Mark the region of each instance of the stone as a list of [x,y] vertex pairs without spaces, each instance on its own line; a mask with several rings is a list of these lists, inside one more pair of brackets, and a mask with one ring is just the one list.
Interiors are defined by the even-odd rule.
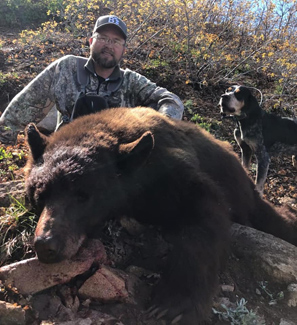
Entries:
[[230,285],[226,285],[225,284],[221,285],[221,290],[224,292],[233,292],[235,288],[234,285],[235,284]]
[[0,302],[0,324],[7,325],[25,325],[26,323],[26,314],[24,310],[21,306],[15,304],[11,304],[7,302],[1,301]]
[[290,321],[284,320],[286,319],[281,319],[280,323],[278,324],[281,325],[295,325],[297,324]]
[[129,296],[128,292],[126,288],[125,279],[127,277],[124,272],[110,268],[106,266],[102,266],[99,270],[84,283],[78,292],[79,296],[85,299],[89,298],[93,301],[105,303],[119,301],[123,302],[127,300]]
[[273,236],[246,226],[242,226],[238,224],[233,224],[231,228],[232,249],[232,253],[243,262],[245,261],[246,266],[253,272],[261,274],[265,272],[267,277],[276,282],[289,284],[292,283],[296,283],[297,279],[297,247],[285,241]]
[[287,305],[290,307],[296,307],[297,305],[297,284],[295,283],[291,283],[293,284],[289,284],[287,288],[288,295],[287,300]]
[[86,246],[82,247],[78,253],[72,259],[63,261],[59,263],[49,264],[42,264],[37,258],[33,258],[14,263],[0,268],[0,280],[2,280],[5,286],[9,285],[17,288],[18,292],[23,295],[31,295],[56,285],[66,283],[68,282],[76,276],[82,274],[90,269],[94,263],[100,264],[106,262],[106,253],[103,244],[98,240],[89,240]]
[[42,132],[47,133],[51,133],[55,131],[57,123],[57,111],[56,106],[53,106],[49,112],[42,121],[40,121],[37,125],[38,129]]

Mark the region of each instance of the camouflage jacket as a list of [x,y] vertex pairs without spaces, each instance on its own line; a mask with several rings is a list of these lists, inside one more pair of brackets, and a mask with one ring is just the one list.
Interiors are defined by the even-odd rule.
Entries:
[[[1,116],[0,121],[0,141],[4,143],[15,143],[18,132],[23,129],[28,123],[33,122],[37,123],[43,119],[54,105],[63,116],[71,114],[75,102],[81,90],[81,86],[78,81],[77,76],[77,57],[72,55],[67,55],[55,61],[51,64],[26,86],[20,93],[15,96]],[[159,87],[145,77],[135,72],[128,69],[123,70],[118,67],[115,69],[110,77],[101,82],[100,79],[95,72],[92,60],[88,59],[85,68],[90,77],[88,85],[86,87],[86,92],[96,93],[101,96],[106,97],[109,107],[126,107],[147,106],[151,107],[172,118],[181,119],[183,113],[184,107],[179,97],[164,88]],[[108,90],[112,88],[112,83],[116,83],[120,85],[113,93]]]

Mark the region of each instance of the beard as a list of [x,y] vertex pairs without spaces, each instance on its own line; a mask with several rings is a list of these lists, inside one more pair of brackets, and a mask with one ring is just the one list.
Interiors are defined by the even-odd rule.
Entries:
[[119,62],[119,60],[116,60],[116,59],[112,53],[108,52],[112,57],[113,58],[108,58],[103,56],[103,55],[106,50],[107,49],[103,49],[99,52],[93,52],[95,51],[91,50],[91,56],[93,61],[101,67],[107,69],[113,68],[117,66]]

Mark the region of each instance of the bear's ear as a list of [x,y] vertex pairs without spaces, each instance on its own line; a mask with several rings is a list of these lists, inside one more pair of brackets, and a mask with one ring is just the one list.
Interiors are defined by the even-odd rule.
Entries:
[[30,123],[26,128],[26,130],[25,130],[27,142],[29,145],[34,162],[35,161],[37,161],[43,154],[45,149],[48,142],[47,138],[46,136],[41,134],[38,130],[34,123]]
[[150,131],[146,131],[141,137],[134,141],[129,143],[121,144],[119,147],[119,152],[118,167],[120,171],[131,172],[142,166],[147,160],[154,147],[154,139],[153,135]]

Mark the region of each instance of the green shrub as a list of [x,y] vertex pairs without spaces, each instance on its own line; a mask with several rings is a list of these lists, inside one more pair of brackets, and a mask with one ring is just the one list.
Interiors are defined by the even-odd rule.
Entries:
[[7,27],[17,27],[23,29],[37,25],[47,20],[48,18],[47,14],[48,10],[56,10],[61,2],[60,0],[46,0],[42,1],[34,0],[4,0],[0,7],[0,14],[1,18],[0,22],[0,26]]

